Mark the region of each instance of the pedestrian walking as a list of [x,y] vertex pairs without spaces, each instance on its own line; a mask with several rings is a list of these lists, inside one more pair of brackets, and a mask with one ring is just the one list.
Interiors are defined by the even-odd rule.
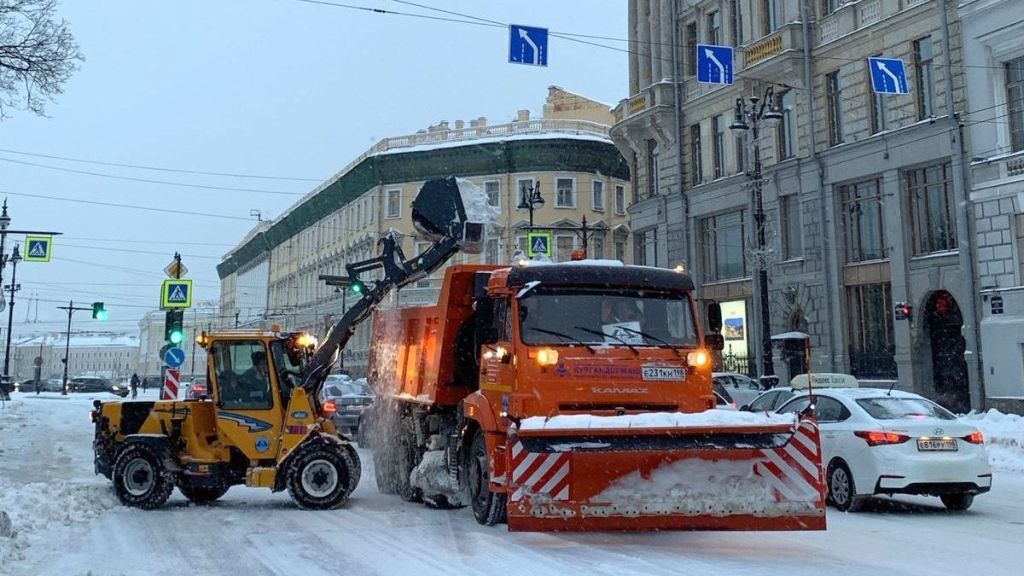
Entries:
[[130,383],[131,395],[132,399],[136,399],[140,382],[140,380],[137,373],[133,373],[131,377]]

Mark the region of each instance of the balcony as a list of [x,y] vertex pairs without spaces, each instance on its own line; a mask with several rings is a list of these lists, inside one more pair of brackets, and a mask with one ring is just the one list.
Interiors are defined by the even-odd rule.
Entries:
[[[901,8],[901,2],[889,0],[861,0],[853,2],[848,2],[832,13],[822,18],[817,27],[816,46],[827,44],[858,30],[890,17],[899,12]],[[908,7],[920,3],[924,0],[912,0],[904,2]]]
[[666,106],[670,108],[674,105],[673,83],[664,81],[652,85],[638,93],[620,101],[613,111],[616,124],[622,122],[658,106]]
[[975,159],[971,164],[975,185],[971,195],[972,200],[976,201],[995,196],[1005,196],[1009,194],[1020,194],[1022,203],[1024,200],[1024,193],[1020,193],[1019,183],[1024,181],[1024,150],[982,159]]
[[[780,78],[792,74],[793,68],[798,64],[797,59],[802,56],[803,44],[803,32],[801,24],[790,23],[781,27],[773,33],[739,48],[736,60],[738,71],[742,78],[751,79],[761,79]],[[695,96],[692,89],[688,87],[688,96]]]

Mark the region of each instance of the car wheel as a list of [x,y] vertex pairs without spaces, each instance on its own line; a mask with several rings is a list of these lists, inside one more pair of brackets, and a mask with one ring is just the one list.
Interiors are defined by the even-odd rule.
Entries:
[[468,484],[468,490],[470,501],[474,516],[479,524],[489,526],[506,521],[507,513],[507,494],[491,493],[489,479],[489,461],[483,432],[477,431],[474,436],[465,464],[465,477]]
[[965,511],[973,504],[974,496],[975,495],[963,493],[961,494],[953,494],[941,495],[940,498],[942,502],[949,510],[958,511]]
[[131,442],[122,448],[115,459],[112,476],[116,495],[122,504],[148,510],[158,508],[166,502],[173,490],[174,483],[172,478],[153,449],[145,444]]
[[848,512],[855,512],[861,509],[865,498],[857,496],[856,488],[852,474],[846,464],[840,461],[836,461],[829,466],[827,478],[828,499],[838,510]]

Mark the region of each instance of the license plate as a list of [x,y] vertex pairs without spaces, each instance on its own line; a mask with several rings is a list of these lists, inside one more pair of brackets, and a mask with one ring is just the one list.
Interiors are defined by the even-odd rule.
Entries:
[[957,451],[958,449],[957,444],[955,439],[928,439],[922,438],[917,440],[918,447],[919,451]]
[[642,366],[642,379],[645,381],[684,381],[686,375],[684,367]]

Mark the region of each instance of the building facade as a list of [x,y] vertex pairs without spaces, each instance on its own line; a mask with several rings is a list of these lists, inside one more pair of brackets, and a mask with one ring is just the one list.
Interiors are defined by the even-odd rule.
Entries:
[[[694,273],[701,298],[722,302],[726,327],[725,368],[758,373],[762,328],[757,275],[763,265],[768,271],[769,333],[799,330],[811,334],[813,370],[851,373],[870,383],[917,391],[958,409],[983,406],[976,340],[977,330],[971,256],[972,223],[958,207],[966,200],[962,146],[956,122],[966,110],[963,75],[944,72],[963,69],[956,4],[919,0],[863,0],[856,2],[801,2],[797,0],[629,0],[630,97],[619,103],[611,136],[631,163],[635,198],[629,215],[638,260],[664,266],[685,263]],[[729,86],[698,83],[697,43],[735,46],[735,83]],[[770,87],[782,120],[774,127],[763,121],[756,143],[748,131],[732,132],[737,99],[763,98]],[[906,62],[909,95],[873,94],[866,58],[884,55]],[[801,351],[774,347],[773,368],[783,381],[804,369]],[[761,162],[765,249],[759,243],[754,175],[755,154]]]
[[1020,3],[1012,0],[974,0],[960,2],[959,11],[964,40],[964,72],[970,113],[966,126],[971,146],[970,174],[972,178],[971,198],[977,242],[977,270],[981,301],[981,334],[986,396],[993,407],[1024,413],[1024,255],[1024,41],[1024,12]]
[[[203,331],[229,326],[231,325],[219,317],[217,302],[197,302],[193,307],[183,311],[182,324],[185,340],[179,345],[186,353],[185,364],[179,369],[183,380],[205,375],[206,357],[205,349],[197,345],[196,336]],[[165,344],[166,310],[155,310],[145,314],[139,323],[137,362],[133,370],[137,370],[140,376],[161,374],[161,369],[164,364],[160,351]]]
[[42,359],[41,374],[43,378],[62,378],[64,369],[63,360],[67,349],[68,359],[68,377],[87,376],[107,378],[116,382],[129,377],[136,368],[139,349],[139,339],[132,335],[113,333],[97,333],[87,332],[73,334],[69,344],[64,333],[36,335],[22,339],[12,345],[12,375],[19,380],[32,378],[34,374],[34,360],[38,357]]
[[[537,189],[546,202],[533,211],[534,226],[554,227],[552,242],[555,260],[568,260],[574,249],[582,248],[581,225],[588,224],[588,256],[632,261],[632,238],[627,212],[632,195],[628,166],[607,135],[613,120],[609,106],[552,86],[540,118],[533,118],[523,109],[512,122],[490,126],[484,117],[469,121],[443,122],[411,135],[384,139],[299,201],[272,223],[264,223],[226,256],[217,269],[221,279],[221,309],[225,315],[237,314],[239,326],[273,326],[322,334],[350,305],[348,292],[324,285],[319,275],[345,275],[345,264],[376,257],[376,242],[385,233],[395,234],[407,258],[430,246],[414,231],[410,204],[425,180],[453,175],[465,178],[481,188],[494,215],[482,254],[460,254],[450,263],[507,263],[518,250],[525,251],[530,211],[519,208],[522,192]],[[343,351],[345,368],[356,375],[364,371],[370,343],[370,328],[364,323]],[[442,271],[400,292],[398,305],[426,304],[436,301]]]

